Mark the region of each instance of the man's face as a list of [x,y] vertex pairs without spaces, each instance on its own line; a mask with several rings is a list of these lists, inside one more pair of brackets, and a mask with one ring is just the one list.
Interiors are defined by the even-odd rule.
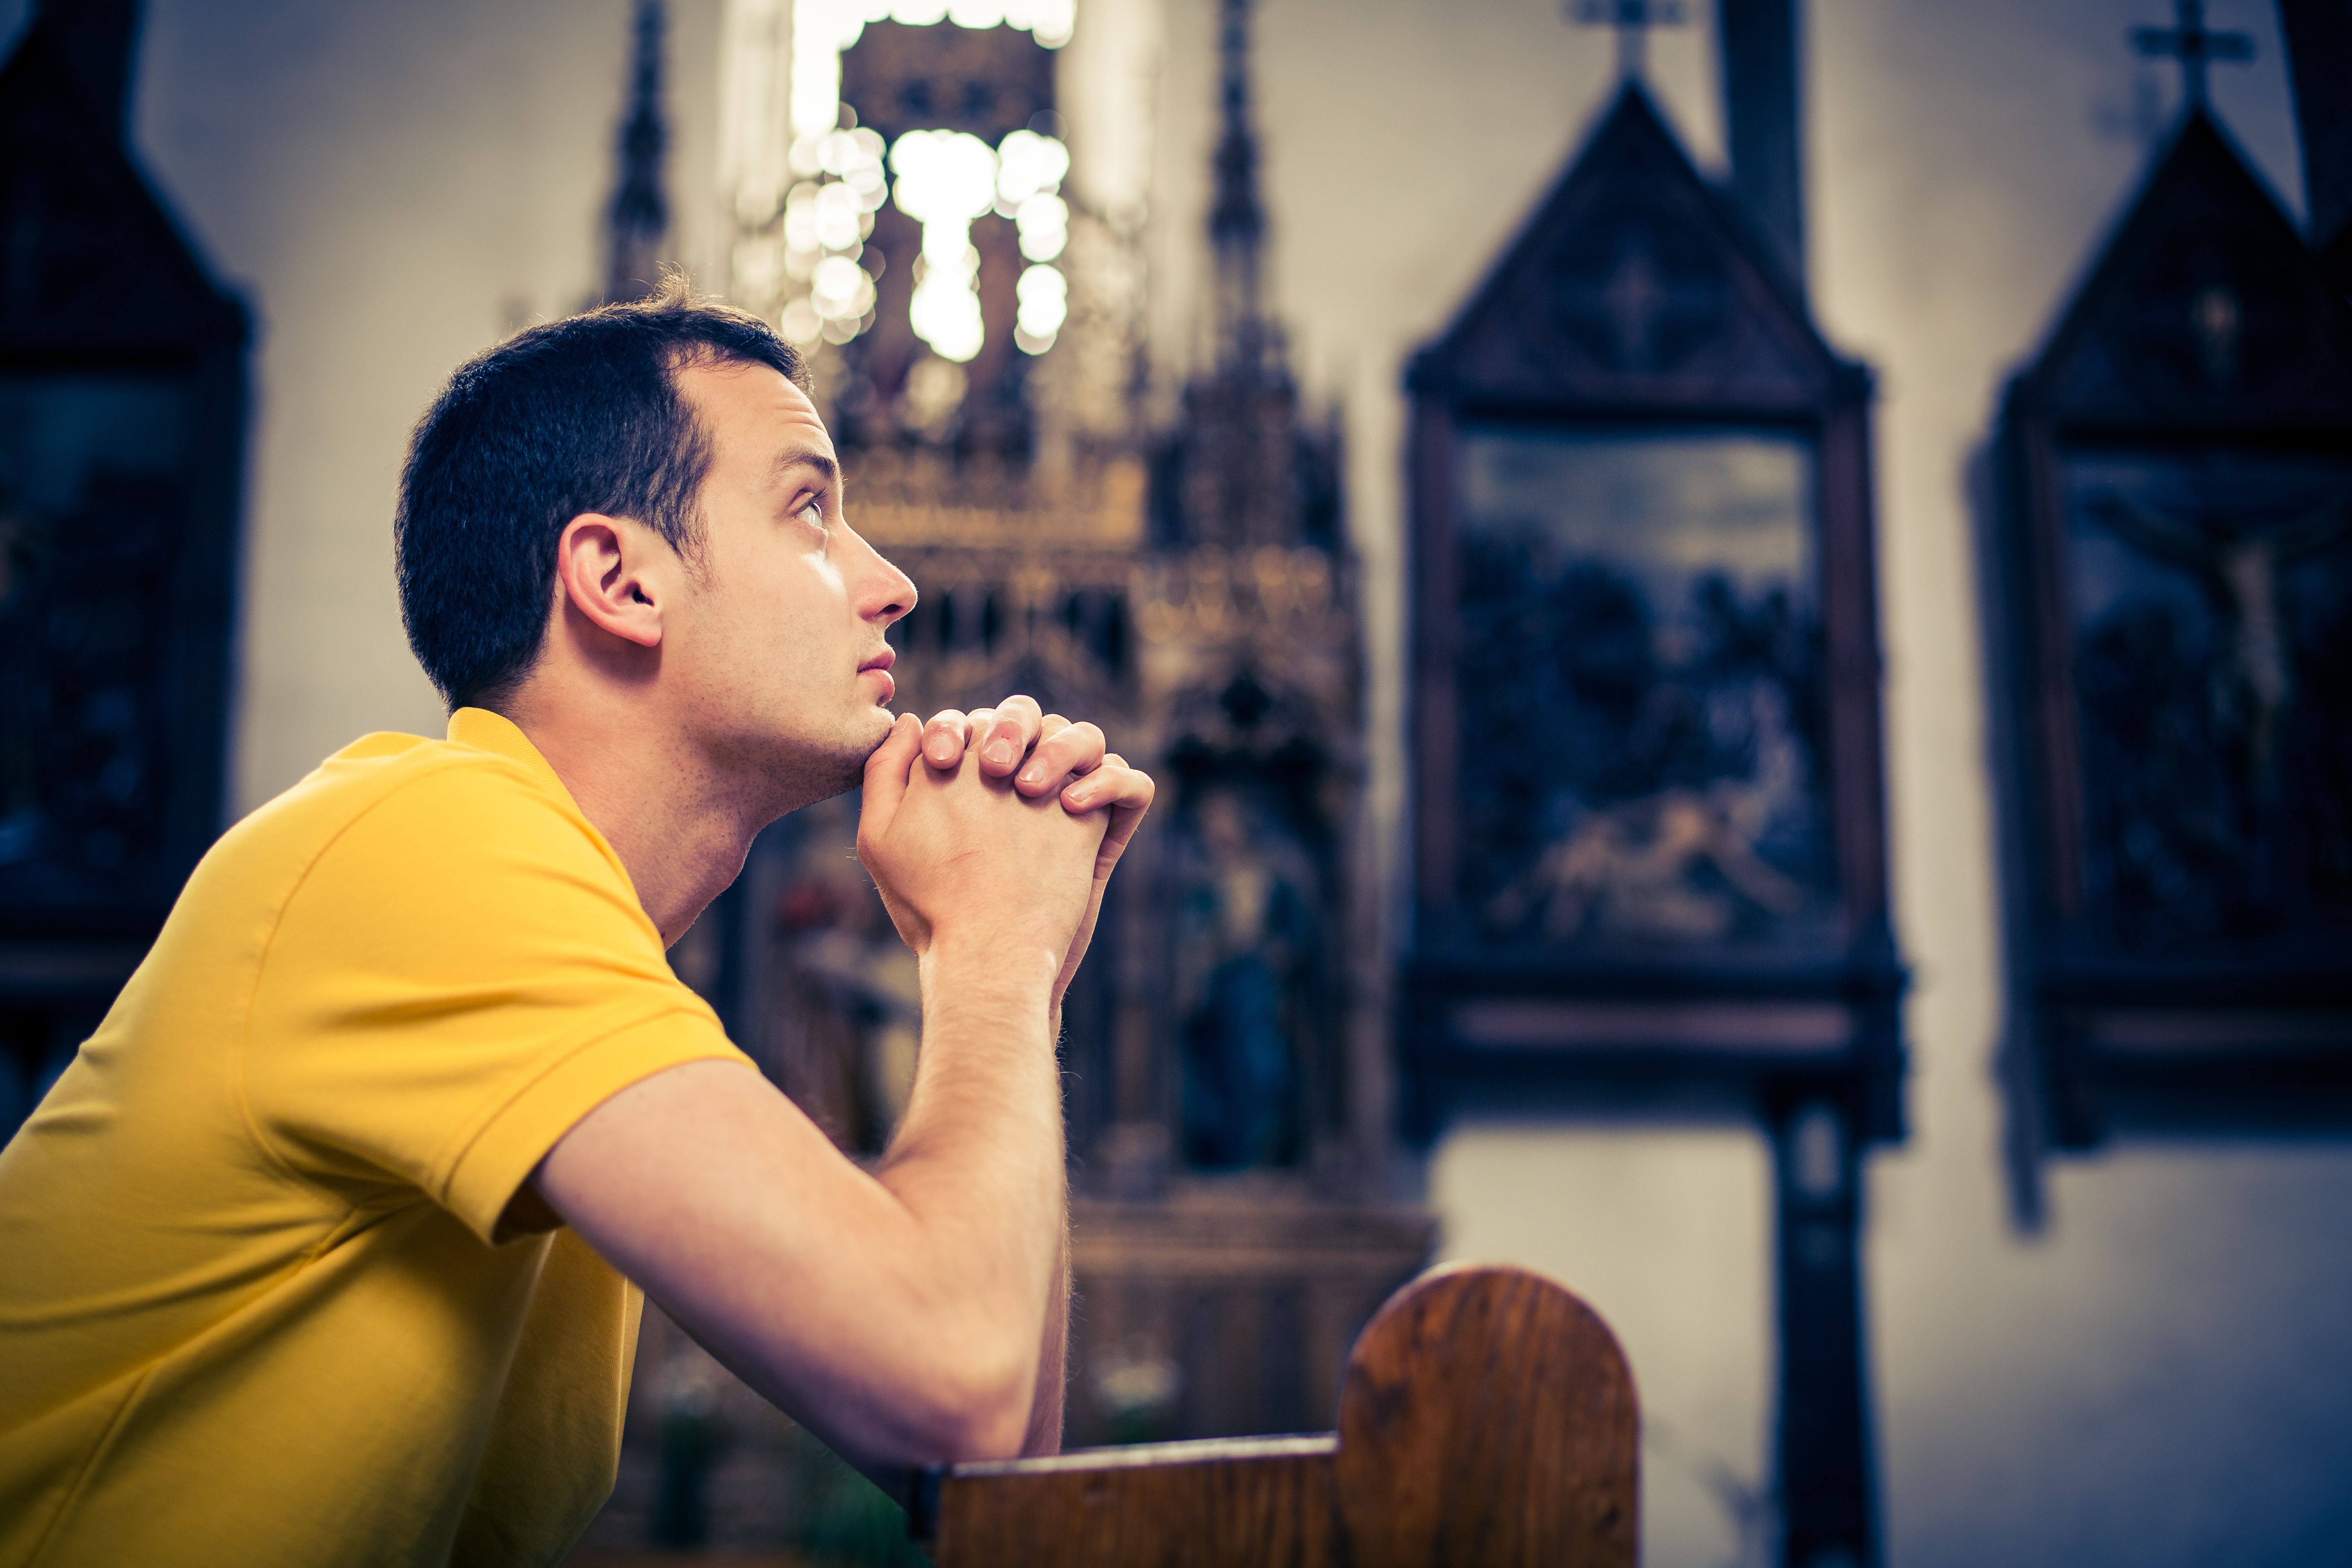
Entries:
[[716,764],[772,795],[777,813],[855,787],[866,759],[889,732],[894,689],[884,630],[917,601],[912,583],[847,527],[832,441],[812,403],[781,374],[764,365],[719,362],[678,371],[677,385],[712,444],[712,459],[699,496],[703,537],[698,570],[688,573],[688,592],[665,618],[663,679],[676,679],[697,737]]

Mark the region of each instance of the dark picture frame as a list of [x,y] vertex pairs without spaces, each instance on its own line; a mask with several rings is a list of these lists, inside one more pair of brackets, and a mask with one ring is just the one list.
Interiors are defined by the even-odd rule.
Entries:
[[[1638,86],[1623,93],[1580,158],[1445,334],[1410,370],[1412,846],[1415,886],[1405,1049],[1409,1111],[1426,1136],[1454,1106],[1529,1090],[1601,1102],[1716,1100],[1733,1110],[1810,1092],[1837,1098],[1863,1141],[1900,1136],[1899,970],[1888,917],[1866,369],[1834,354],[1811,326],[1799,294],[1739,212],[1696,176]],[[1463,543],[1479,530],[1465,485],[1477,444],[1498,430],[1596,442],[1749,440],[1802,451],[1811,643],[1804,697],[1815,709],[1811,763],[1819,808],[1825,918],[1782,940],[1579,937],[1549,941],[1496,932],[1464,888],[1482,850],[1467,772],[1489,765],[1465,728],[1465,682],[1511,681],[1509,673],[1465,668],[1482,628],[1466,623]]]
[[2344,689],[2352,663],[2352,313],[2225,132],[2200,107],[2185,116],[2037,360],[2010,384],[2000,418],[1984,584],[2002,824],[2010,1017],[2005,1053],[2013,1147],[2031,1217],[2032,1170],[2042,1151],[2087,1149],[2116,1134],[2352,1126],[2352,702]]

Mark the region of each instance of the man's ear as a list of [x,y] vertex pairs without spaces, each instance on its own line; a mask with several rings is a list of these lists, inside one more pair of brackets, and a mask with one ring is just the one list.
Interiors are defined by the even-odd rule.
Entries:
[[560,588],[569,605],[603,630],[633,643],[652,648],[662,641],[664,589],[647,571],[662,554],[657,539],[640,524],[598,513],[583,513],[571,520],[558,538],[557,568]]

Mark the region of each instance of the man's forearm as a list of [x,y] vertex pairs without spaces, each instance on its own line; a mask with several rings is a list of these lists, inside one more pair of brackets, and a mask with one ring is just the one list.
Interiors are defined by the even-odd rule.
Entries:
[[916,1081],[899,1132],[877,1175],[922,1227],[943,1243],[938,1264],[956,1275],[961,1338],[1002,1375],[1004,1407],[984,1424],[997,1435],[986,1446],[1007,1453],[1035,1441],[1045,1382],[1053,1380],[1052,1425],[1058,1438],[1060,1368],[1066,1299],[1065,1155],[1059,1084],[1048,992],[1060,955],[1003,949],[933,948],[923,960],[924,1031]]

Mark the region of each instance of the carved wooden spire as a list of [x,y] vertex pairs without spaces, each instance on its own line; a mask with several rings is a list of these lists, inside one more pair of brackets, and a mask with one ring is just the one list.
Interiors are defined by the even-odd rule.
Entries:
[[667,129],[662,111],[664,7],[660,0],[640,0],[635,12],[630,108],[619,136],[618,179],[607,218],[608,250],[604,298],[609,300],[637,299],[650,293],[658,280],[658,262],[667,230],[667,203],[663,183]]
[[1216,324],[1220,371],[1255,370],[1264,366],[1267,338],[1263,308],[1263,245],[1265,219],[1257,184],[1258,150],[1250,122],[1248,0],[1221,0],[1221,94],[1223,130],[1213,158],[1215,194],[1209,222],[1216,270]]

